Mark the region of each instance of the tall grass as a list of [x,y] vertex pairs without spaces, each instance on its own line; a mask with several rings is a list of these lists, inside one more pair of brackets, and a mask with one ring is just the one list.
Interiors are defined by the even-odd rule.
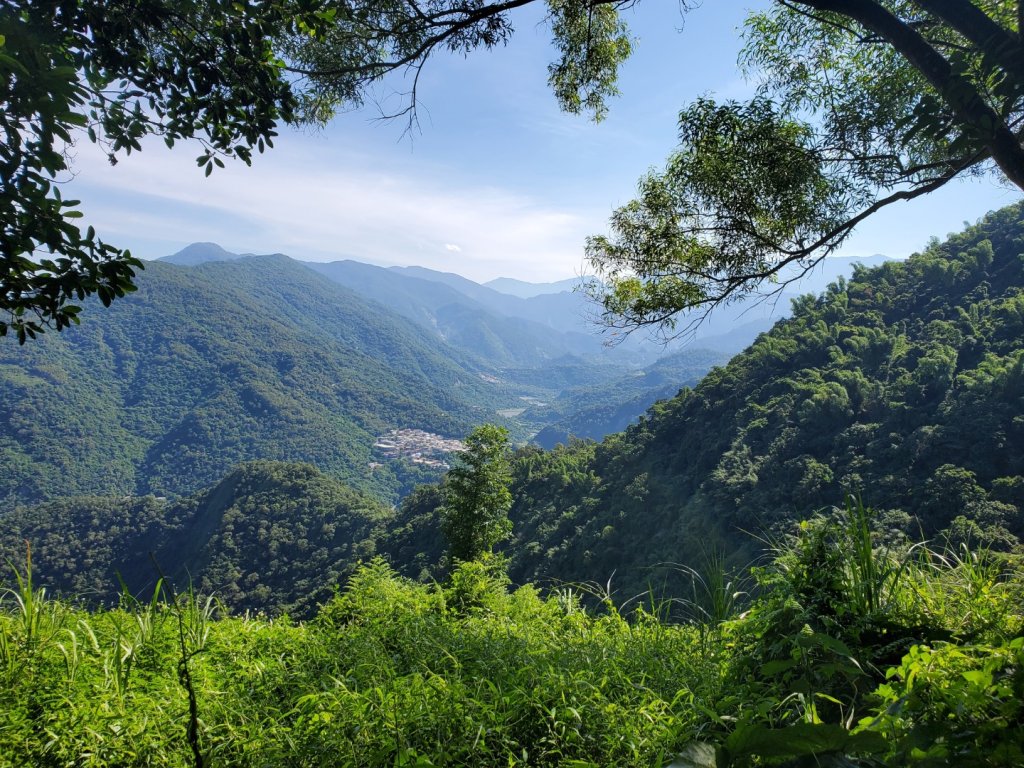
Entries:
[[[568,587],[545,597],[531,586],[512,589],[502,575],[484,565],[464,564],[447,585],[421,585],[401,579],[381,560],[362,566],[347,588],[304,625],[277,618],[224,616],[213,599],[164,591],[145,604],[126,599],[116,608],[92,612],[52,599],[34,583],[29,559],[0,604],[0,714],[0,767],[33,765],[174,767],[271,766],[669,766],[682,757],[717,755],[717,765],[754,764],[772,754],[780,759],[849,765],[867,755],[871,765],[905,765],[916,728],[961,735],[968,763],[1014,733],[1013,667],[1022,652],[1011,640],[1021,629],[1021,573],[989,553],[918,548],[897,552],[871,545],[870,512],[857,504],[847,506],[844,527],[811,523],[763,574],[753,598],[715,556],[700,570],[683,570],[689,584],[676,603],[628,611],[610,602],[610,588],[596,589],[597,609]],[[935,643],[924,632],[941,632],[945,642]]]
[[5,601],[13,602],[15,608],[13,612],[19,626],[19,639],[29,653],[35,652],[39,647],[47,644],[64,628],[65,612],[61,603],[47,600],[45,587],[36,588],[33,582],[33,575],[30,544],[26,541],[26,551],[24,571],[19,570],[13,563],[9,563],[15,577],[16,587],[4,589],[0,596],[0,606]]

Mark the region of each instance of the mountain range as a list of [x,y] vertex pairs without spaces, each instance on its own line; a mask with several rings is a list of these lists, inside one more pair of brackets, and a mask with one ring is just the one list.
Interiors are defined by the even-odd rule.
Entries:
[[[509,278],[499,278],[482,285],[456,274],[419,267],[381,267],[349,259],[331,262],[303,262],[306,266],[426,327],[449,342],[500,365],[539,364],[567,354],[625,364],[646,365],[663,356],[689,348],[711,349],[729,355],[740,351],[787,313],[790,301],[802,292],[818,293],[840,277],[849,277],[855,266],[872,267],[889,260],[883,255],[864,258],[826,258],[799,279],[796,269],[786,273],[782,280],[794,280],[773,294],[770,290],[763,299],[723,306],[691,328],[678,343],[665,343],[665,339],[649,339],[641,332],[621,338],[600,330],[600,309],[579,287],[595,279],[579,277],[550,283],[529,283]],[[195,243],[161,261],[191,266],[208,261],[242,258],[213,243]]]
[[221,477],[240,461],[259,458],[308,460],[355,485],[394,499],[407,484],[390,465],[370,473],[375,437],[393,428],[416,428],[457,437],[517,397],[471,356],[439,342],[425,330],[282,256],[258,256],[186,267],[154,262],[139,276],[137,292],[107,309],[89,304],[82,325],[23,346],[0,344],[0,386],[6,394],[0,406],[0,497],[10,502],[92,493],[177,495],[192,492]]
[[[459,438],[483,420],[504,423],[520,441],[567,415],[569,407],[621,406],[619,421],[606,421],[598,411],[579,430],[597,437],[620,426],[621,413],[636,419],[655,396],[667,393],[664,380],[651,377],[647,401],[633,401],[646,387],[613,387],[616,381],[644,382],[643,369],[604,354],[574,355],[569,337],[528,319],[490,313],[446,285],[350,261],[314,268],[280,254],[237,257],[212,244],[197,244],[167,260],[150,262],[138,278],[139,290],[108,309],[89,303],[82,325],[23,346],[0,344],[0,500],[26,502],[84,494],[150,494],[173,497],[192,493],[221,478],[239,462],[263,459],[305,461],[390,503],[399,500],[416,482],[437,477],[444,465],[441,455],[424,462],[414,445],[400,458],[381,456],[374,443],[393,430],[418,430],[445,438]],[[682,383],[691,383],[727,357],[699,351],[681,353],[675,367]],[[322,273],[343,273],[359,292]]]
[[[1024,385],[1024,203],[992,214],[974,227],[907,260],[858,271],[821,294],[796,300],[792,312],[739,355],[671,398],[655,403],[639,423],[599,441],[570,441],[551,450],[525,445],[513,456],[513,537],[503,546],[514,581],[608,583],[621,601],[650,588],[672,590],[679,566],[720,558],[740,565],[797,521],[842,506],[850,493],[874,509],[879,544],[926,536],[954,551],[966,541],[996,550],[1019,550],[1024,532]],[[226,596],[233,607],[305,610],[359,559],[382,553],[409,577],[438,578],[447,569],[438,519],[439,486],[422,484],[395,509],[347,486],[356,484],[381,497],[360,461],[325,470],[288,461],[256,462],[231,471],[239,442],[288,417],[277,381],[254,378],[246,366],[273,362],[291,398],[325,398],[366,434],[383,427],[406,403],[396,396],[378,401],[367,380],[418,369],[418,423],[440,430],[460,428],[449,406],[488,409],[514,393],[486,377],[468,377],[475,360],[436,359],[425,327],[391,315],[373,340],[350,337],[372,332],[362,323],[382,311],[285,257],[258,257],[186,268],[152,265],[166,283],[149,282],[183,308],[173,313],[144,288],[135,299],[151,309],[140,316],[126,301],[119,311],[134,322],[93,323],[27,350],[19,365],[4,364],[5,387],[21,386],[3,424],[16,430],[1,449],[9,471],[27,463],[67,493],[88,485],[72,459],[51,466],[62,440],[39,446],[43,424],[73,444],[110,441],[123,459],[124,485],[115,472],[102,479],[113,497],[77,497],[11,508],[1,517],[5,555],[31,540],[42,579],[64,590],[109,583],[111,572],[131,574],[134,586],[154,577],[141,552],[158,552],[161,563],[184,564],[199,583]],[[161,500],[162,487],[127,471],[148,437],[181,422],[206,428],[180,432],[179,442],[156,441],[163,465],[189,473],[177,499]],[[327,363],[333,337],[295,338],[321,328],[346,339],[362,365],[371,366],[372,351],[410,344],[396,368],[374,367],[342,385],[305,357]],[[317,445],[343,437],[324,420],[290,421],[284,444],[298,448],[315,431]],[[97,380],[82,361],[85,348],[95,369],[131,373],[119,401],[96,397]],[[210,303],[209,294],[231,277],[237,309]],[[137,395],[158,380],[176,384],[142,408]],[[202,332],[215,318],[235,335]],[[319,315],[308,320],[306,300],[320,296]],[[131,335],[143,320],[148,347]],[[316,379],[311,393],[300,386],[306,378]],[[60,410],[43,408],[51,400],[64,401]],[[249,317],[249,299],[263,312]],[[289,340],[284,354],[273,339]]]

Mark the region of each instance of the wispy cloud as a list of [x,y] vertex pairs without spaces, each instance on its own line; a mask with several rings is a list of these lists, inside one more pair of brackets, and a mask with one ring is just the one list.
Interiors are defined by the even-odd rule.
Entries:
[[75,164],[79,174],[67,192],[81,198],[88,221],[112,241],[141,242],[164,250],[152,253],[136,248],[138,255],[155,258],[195,240],[215,240],[232,249],[256,252],[281,251],[302,259],[323,260],[349,257],[382,264],[415,264],[454,271],[483,280],[510,273],[528,279],[551,279],[574,274],[580,270],[584,237],[602,224],[603,214],[556,207],[546,200],[456,177],[445,169],[414,163],[384,167],[368,158],[294,141],[255,161],[252,168],[234,163],[204,179],[188,151],[168,152],[155,145],[111,168],[100,153],[84,145]]

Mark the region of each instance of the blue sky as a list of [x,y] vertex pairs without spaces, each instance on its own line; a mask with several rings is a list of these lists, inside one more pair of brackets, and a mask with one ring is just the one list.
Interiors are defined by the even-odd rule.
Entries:
[[[420,131],[405,135],[404,123],[380,121],[375,105],[340,115],[322,132],[283,130],[273,149],[249,167],[236,163],[206,179],[193,163],[199,149],[188,146],[168,151],[157,141],[111,167],[97,149],[83,140],[74,150],[76,175],[64,195],[81,199],[86,218],[108,241],[131,248],[137,256],[156,259],[195,241],[214,241],[235,252],[283,252],[298,258],[322,261],[346,258],[386,265],[418,265],[454,272],[482,281],[503,275],[542,282],[586,272],[582,251],[585,236],[603,232],[611,210],[629,200],[641,174],[660,165],[674,146],[678,108],[700,94],[739,99],[751,93],[736,69],[740,28],[751,4],[711,1],[681,17],[678,3],[648,1],[625,13],[637,41],[634,54],[621,70],[621,97],[612,101],[608,118],[600,124],[559,112],[545,81],[552,53],[541,8],[527,8],[513,16],[517,31],[507,48],[461,56],[439,56],[428,63],[420,82]],[[966,183],[895,208],[866,222],[844,248],[843,256],[885,254],[901,258],[922,247],[930,235],[942,236],[1021,196],[1018,192],[990,181]],[[397,79],[382,86],[379,96],[387,107],[407,84]]]

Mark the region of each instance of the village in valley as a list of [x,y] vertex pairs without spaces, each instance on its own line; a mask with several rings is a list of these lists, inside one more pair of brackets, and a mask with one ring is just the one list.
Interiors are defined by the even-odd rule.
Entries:
[[[418,429],[394,429],[376,439],[374,446],[380,455],[389,460],[404,459],[433,468],[448,470],[450,466],[446,459],[453,453],[465,451],[466,447],[462,440],[447,438],[437,434]],[[372,461],[369,468],[374,469],[381,464]]]

